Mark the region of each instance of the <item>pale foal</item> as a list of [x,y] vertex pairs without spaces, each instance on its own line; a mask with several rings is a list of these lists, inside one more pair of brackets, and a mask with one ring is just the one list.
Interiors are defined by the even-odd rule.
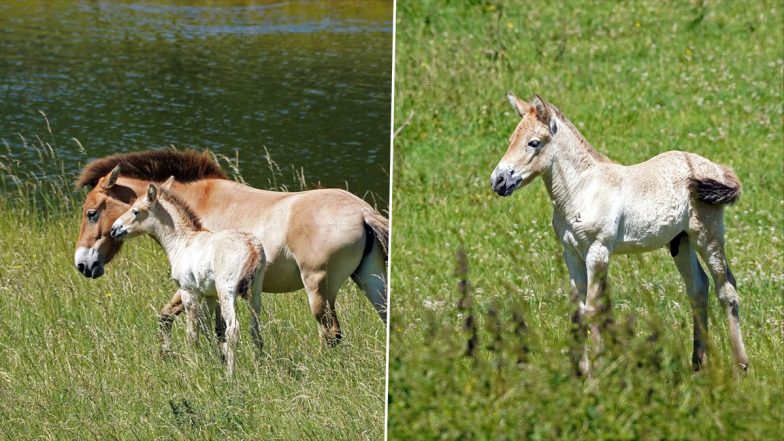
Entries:
[[[149,183],[146,196],[135,201],[131,208],[117,219],[112,226],[111,235],[116,240],[147,234],[153,236],[165,251],[170,263],[172,278],[178,283],[186,313],[187,336],[192,343],[198,340],[197,325],[205,330],[209,313],[216,310],[216,302],[221,306],[219,312],[225,321],[225,342],[219,342],[221,351],[225,358],[228,378],[232,376],[235,360],[235,348],[239,332],[235,303],[237,296],[245,297],[249,302],[251,311],[251,336],[260,356],[263,344],[259,331],[260,298],[266,259],[261,242],[253,234],[232,229],[213,232],[203,229],[200,221],[186,205],[169,191],[174,179],[170,178],[161,187]],[[216,324],[221,320],[216,316]]]
[[[630,166],[613,163],[595,150],[559,110],[536,95],[531,105],[510,93],[507,97],[521,119],[509,140],[508,150],[491,175],[491,186],[498,195],[508,196],[541,175],[553,205],[553,227],[564,248],[563,256],[570,275],[573,300],[577,308],[573,317],[584,340],[589,326],[595,349],[601,348],[600,330],[609,318],[610,303],[606,290],[610,257],[615,254],[644,252],[667,246],[684,281],[692,307],[694,332],[693,369],[698,371],[706,361],[707,306],[709,282],[696,256],[701,257],[714,281],[717,295],[727,317],[731,347],[736,363],[745,371],[749,365],[740,330],[739,301],[735,281],[725,255],[723,215],[724,207],[740,198],[741,185],[733,171],[690,152],[672,151],[663,153],[645,162]],[[576,358],[578,373],[589,373],[589,355],[587,345],[583,345]]]

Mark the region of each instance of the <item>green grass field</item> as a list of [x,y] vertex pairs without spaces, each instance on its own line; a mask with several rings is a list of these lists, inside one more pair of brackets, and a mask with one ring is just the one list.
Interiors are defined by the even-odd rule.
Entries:
[[381,439],[384,429],[385,328],[362,293],[349,281],[338,296],[338,313],[346,336],[340,346],[333,350],[319,347],[317,326],[311,315],[304,292],[264,295],[262,334],[265,340],[265,358],[256,363],[249,333],[248,309],[240,304],[241,332],[234,378],[227,382],[222,364],[203,338],[198,349],[187,345],[181,320],[174,324],[173,356],[164,360],[158,353],[157,313],[175,290],[165,255],[151,239],[131,240],[108,266],[106,276],[96,280],[85,279],[73,267],[74,244],[78,233],[83,191],[72,191],[72,177],[64,172],[43,178],[43,170],[33,164],[47,164],[56,169],[57,159],[39,139],[22,162],[12,159],[10,153],[0,157],[0,263],[0,439],[314,439]]
[[[395,126],[405,126],[396,138],[394,154],[389,439],[776,439],[784,430],[784,252],[784,150],[782,100],[784,49],[782,4],[777,1],[667,2],[533,2],[491,1],[453,2],[398,0],[397,5]],[[710,298],[711,350],[709,369],[691,373],[691,315],[684,287],[666,249],[638,256],[617,256],[611,260],[610,279],[618,342],[606,349],[589,380],[574,378],[568,352],[572,341],[567,271],[561,259],[561,248],[550,226],[552,210],[542,183],[538,180],[508,198],[497,197],[489,187],[489,175],[506,150],[507,139],[518,120],[504,97],[509,89],[526,99],[536,92],[560,108],[600,152],[623,164],[638,163],[666,150],[689,150],[734,168],[745,187],[740,202],[726,210],[727,252],[739,286],[743,331],[752,366],[742,377],[733,371],[724,318],[713,290]],[[467,276],[469,301],[459,310],[458,280]],[[472,334],[469,318],[476,326],[476,353],[465,356]],[[457,271],[457,251],[464,248],[468,267]]]

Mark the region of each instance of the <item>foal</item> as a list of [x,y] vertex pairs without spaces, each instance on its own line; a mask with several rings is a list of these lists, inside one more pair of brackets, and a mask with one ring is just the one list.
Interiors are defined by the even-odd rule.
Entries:
[[[611,162],[596,151],[560,111],[536,95],[532,105],[519,99],[510,92],[508,98],[521,119],[509,140],[508,150],[491,175],[491,186],[498,195],[507,196],[541,175],[554,207],[552,225],[564,248],[563,256],[570,275],[573,300],[577,307],[573,318],[584,341],[589,326],[596,351],[601,347],[600,330],[601,313],[609,312],[609,299],[605,296],[610,255],[648,251],[669,245],[671,255],[685,283],[692,308],[694,332],[693,369],[698,371],[706,360],[708,280],[697,258],[699,253],[713,278],[719,300],[725,310],[729,326],[730,343],[735,360],[743,370],[747,369],[748,361],[740,330],[738,293],[724,251],[723,208],[739,199],[741,186],[732,170],[692,153],[673,151],[663,153],[641,164],[625,166]],[[589,374],[588,346],[583,344],[582,353],[576,357],[578,373]]]
[[[225,342],[219,342],[221,352],[227,364],[227,376],[232,377],[239,328],[235,308],[235,300],[238,295],[249,299],[251,310],[251,334],[259,356],[263,345],[259,331],[260,298],[266,258],[260,241],[254,235],[238,230],[208,231],[203,229],[199,220],[184,203],[168,191],[174,181],[173,176],[159,188],[154,184],[149,184],[146,197],[137,199],[131,208],[112,224],[111,236],[118,240],[147,233],[153,236],[165,251],[171,265],[172,277],[179,284],[186,313],[187,336],[192,343],[198,339],[197,324],[203,328],[209,315],[219,301],[220,310],[215,312],[222,315],[225,322]],[[208,312],[203,307],[206,300]],[[221,321],[216,316],[216,323]]]

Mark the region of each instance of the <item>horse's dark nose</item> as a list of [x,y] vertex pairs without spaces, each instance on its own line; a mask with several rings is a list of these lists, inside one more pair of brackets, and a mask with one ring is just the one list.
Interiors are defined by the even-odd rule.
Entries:
[[93,278],[94,279],[99,277],[103,275],[104,274],[104,270],[103,265],[101,265],[96,263],[93,267],[89,275],[89,277]]
[[121,228],[123,227],[119,226],[112,226],[111,230],[110,231],[110,236],[114,239],[116,240],[121,238],[121,237],[125,235],[126,231]]
[[84,263],[79,263],[77,266],[78,271],[83,274],[85,273],[85,267]]
[[499,167],[494,170],[491,176],[491,187],[498,195],[507,196],[511,195],[521,182],[521,178],[519,176],[515,177],[513,171],[508,168],[501,168]]

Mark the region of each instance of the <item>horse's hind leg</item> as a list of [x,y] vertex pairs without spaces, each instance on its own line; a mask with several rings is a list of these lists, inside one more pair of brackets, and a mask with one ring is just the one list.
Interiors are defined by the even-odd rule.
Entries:
[[360,288],[376,310],[383,323],[387,323],[387,296],[386,267],[380,245],[374,241],[372,251],[364,257],[356,271],[351,276],[352,279]]
[[322,342],[328,346],[333,347],[339,343],[342,338],[342,334],[335,310],[335,300],[338,289],[343,280],[339,281],[329,277],[327,271],[323,270],[317,271],[307,271],[302,273],[303,283],[308,294],[308,298],[312,313],[320,326],[320,334]]
[[235,307],[235,301],[236,293],[232,290],[227,289],[221,290],[219,289],[218,293],[221,312],[226,324],[226,341],[224,345],[224,349],[227,374],[229,378],[233,375],[235,360],[236,345],[239,337],[239,327]]
[[171,331],[173,322],[179,314],[183,312],[184,308],[182,302],[180,290],[177,290],[171,299],[169,303],[162,308],[159,315],[159,336],[161,347],[161,353],[166,354],[170,352],[171,344]]
[[693,342],[692,369],[698,371],[706,362],[706,338],[708,326],[707,310],[709,285],[707,276],[700,265],[697,256],[686,235],[682,235],[673,240],[677,241],[671,248],[674,254],[673,260],[681,275],[686,286],[686,291],[691,304],[694,330]]
[[693,229],[696,233],[697,239],[696,247],[707,267],[714,281],[718,298],[725,310],[728,322],[730,343],[736,363],[745,371],[748,367],[748,359],[742,339],[739,316],[739,297],[736,290],[735,282],[726,259],[724,245],[723,210],[718,207],[703,206]]

